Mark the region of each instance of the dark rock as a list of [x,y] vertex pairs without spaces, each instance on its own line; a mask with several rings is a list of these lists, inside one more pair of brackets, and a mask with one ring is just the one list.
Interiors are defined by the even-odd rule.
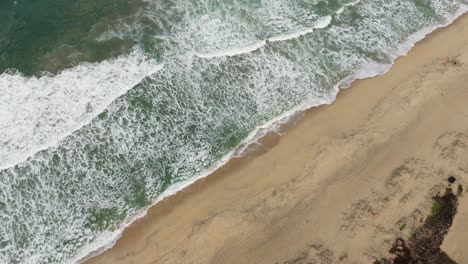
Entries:
[[386,263],[396,264],[456,264],[448,255],[439,248],[452,223],[454,217],[457,211],[458,201],[458,197],[453,193],[451,188],[447,188],[445,195],[433,197],[434,203],[432,214],[426,218],[424,224],[416,229],[409,239],[405,241],[401,238],[397,239],[389,252],[394,256],[390,259],[382,259],[374,262],[374,264],[388,264]]
[[448,182],[450,183],[454,183],[456,180],[457,179],[453,176],[451,176],[448,178]]
[[393,261],[394,264],[404,264],[411,263],[412,259],[411,254],[411,252],[404,240],[400,238],[398,238],[392,248],[391,247],[390,253],[394,254],[396,256]]

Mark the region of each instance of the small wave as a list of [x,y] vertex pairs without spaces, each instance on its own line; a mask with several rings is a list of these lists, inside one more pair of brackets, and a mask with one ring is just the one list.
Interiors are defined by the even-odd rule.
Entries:
[[316,21],[313,27],[308,28],[292,33],[281,35],[271,37],[266,40],[262,40],[257,43],[243,47],[237,48],[233,48],[207,53],[199,53],[195,52],[194,55],[198,57],[207,59],[219,57],[225,57],[225,56],[229,57],[238,55],[252,52],[261,48],[265,46],[268,41],[274,42],[281,41],[291,40],[307,34],[312,33],[316,29],[322,29],[326,27],[330,24],[332,20],[332,16],[326,16],[321,18]]
[[258,41],[260,42],[254,44],[243,47],[238,48],[234,48],[206,53],[199,53],[195,52],[194,55],[201,58],[207,59],[219,57],[229,57],[238,55],[252,52],[266,45],[266,41]]
[[282,41],[291,40],[313,32],[316,29],[322,29],[326,27],[330,24],[332,20],[332,16],[325,16],[316,21],[316,22],[313,27],[307,28],[303,30],[296,32],[283,35],[281,35],[269,38],[268,40],[273,42],[278,41]]
[[13,166],[39,151],[48,148],[89,122],[106,108],[110,103],[136,85],[145,77],[155,73],[161,66],[140,51],[136,50],[129,55],[119,57],[115,59],[98,63],[85,63],[63,71],[56,75],[44,74],[39,77],[27,77],[10,70],[0,75],[0,136],[0,170]]
[[[188,67],[172,61],[165,56],[167,63],[158,76],[154,76],[145,80],[145,84],[132,89],[128,96],[134,99],[138,96],[151,102],[157,102],[152,109],[160,108],[158,106],[175,106],[171,109],[177,110],[174,115],[159,114],[159,111],[154,111],[150,117],[166,117],[161,121],[156,118],[152,121],[136,123],[125,128],[120,125],[127,121],[136,121],[148,119],[131,113],[147,113],[147,109],[135,107],[138,111],[127,112],[126,106],[134,106],[145,102],[140,101],[126,100],[127,95],[114,101],[116,105],[108,107],[108,114],[117,109],[123,109],[121,114],[113,115],[112,119],[104,118],[95,118],[92,124],[84,127],[77,131],[78,136],[72,135],[70,140],[66,139],[57,144],[60,151],[49,150],[45,151],[46,160],[53,160],[49,154],[58,153],[63,149],[67,155],[59,155],[65,160],[77,161],[69,170],[63,166],[50,167],[40,158],[33,161],[37,164],[32,164],[32,173],[23,175],[32,175],[47,179],[42,187],[36,189],[36,195],[31,206],[18,201],[28,201],[29,198],[23,199],[16,184],[8,179],[16,179],[16,174],[2,173],[11,177],[1,177],[5,185],[1,190],[8,190],[9,196],[17,211],[8,208],[3,211],[9,222],[3,225],[6,236],[15,237],[15,233],[10,231],[19,225],[12,219],[24,219],[24,224],[29,230],[21,235],[28,233],[28,237],[34,237],[34,243],[29,244],[23,253],[24,259],[33,262],[37,262],[47,257],[59,255],[60,262],[69,262],[69,257],[71,253],[76,256],[85,256],[90,252],[96,254],[107,248],[112,246],[123,230],[137,218],[142,217],[144,213],[136,216],[132,214],[123,221],[117,220],[121,224],[119,229],[106,230],[101,233],[89,233],[88,229],[84,229],[81,220],[85,215],[78,215],[73,224],[68,224],[78,210],[74,211],[69,208],[88,208],[80,206],[84,203],[104,205],[106,208],[114,205],[126,209],[132,206],[126,204],[127,199],[118,200],[126,195],[124,187],[128,185],[129,180],[135,173],[122,174],[112,170],[120,165],[124,167],[135,165],[141,168],[139,163],[132,163],[142,157],[150,157],[152,164],[160,154],[171,155],[169,160],[176,160],[178,164],[168,164],[174,167],[177,175],[181,181],[172,185],[161,194],[155,191],[154,185],[158,180],[158,176],[163,174],[149,169],[142,171],[155,174],[147,177],[151,182],[148,193],[157,193],[158,197],[154,196],[147,200],[155,203],[191,184],[196,180],[209,174],[234,156],[244,154],[242,148],[251,142],[255,142],[267,132],[275,129],[277,124],[286,120],[290,115],[319,104],[327,104],[333,102],[338,91],[356,79],[364,78],[384,73],[390,68],[393,56],[398,57],[406,48],[395,49],[396,45],[384,50],[385,55],[389,54],[390,59],[384,64],[372,64],[362,67],[368,60],[363,61],[358,58],[341,56],[350,54],[339,53],[335,61],[329,56],[324,57],[323,62],[336,62],[335,65],[317,62],[319,58],[307,62],[309,58],[314,58],[316,52],[322,45],[312,45],[316,43],[336,44],[333,49],[341,51],[346,50],[347,45],[338,45],[349,43],[354,44],[354,42],[328,43],[322,39],[322,34],[317,34],[317,38],[300,39],[308,45],[307,49],[302,46],[297,50],[293,49],[296,45],[295,41],[281,43],[286,49],[292,57],[304,59],[304,67],[298,68],[293,66],[299,65],[275,53],[275,49],[263,49],[248,55],[253,55],[247,60],[241,60],[224,58],[227,66],[234,62],[233,69],[225,69],[207,60],[195,60]],[[195,125],[208,125],[193,135],[204,134],[213,130],[221,131],[212,124],[219,124],[231,116],[235,117],[225,127],[230,131],[219,133],[230,135],[232,128],[240,124],[245,125],[250,120],[255,120],[243,128],[242,139],[248,131],[254,131],[245,139],[236,152],[231,151],[219,161],[218,157],[208,156],[207,148],[202,148],[198,146],[218,146],[218,141],[197,141],[203,144],[190,144],[181,139],[188,127],[188,123],[193,121]],[[103,134],[101,129],[106,127],[113,133],[122,133],[124,140],[114,144],[110,147],[102,147],[108,151],[102,151],[103,157],[108,157],[119,151],[119,147],[132,149],[125,149],[121,152],[129,162],[119,159],[115,162],[109,162],[105,168],[113,171],[106,172],[102,171],[97,172],[93,165],[96,161],[107,160],[100,157],[83,159],[75,154],[89,153],[83,149],[74,150],[81,144],[93,147],[96,142],[105,142],[113,136]],[[238,92],[244,92],[241,99],[248,98],[250,104],[245,104],[246,100],[238,101],[242,104],[232,104],[231,110],[225,111],[227,104],[217,104],[223,108],[218,112],[224,115],[195,115],[199,118],[177,118],[183,114],[189,117],[194,108],[185,106],[205,106],[204,99],[211,95],[216,99],[224,98],[227,93],[233,95],[225,98],[239,99]],[[81,238],[90,240],[78,248],[67,248],[57,253],[57,245],[63,245],[63,237],[54,236],[55,232],[62,235],[62,231],[67,234],[66,238],[73,238],[80,234],[84,234]],[[64,118],[68,118],[68,112],[75,113],[70,109],[76,105],[85,111],[79,109],[85,118],[92,117],[99,113],[94,106],[85,102],[77,104],[71,101],[70,108],[62,107],[58,113],[63,114]],[[155,143],[143,137],[146,132],[157,132],[162,131],[166,133],[155,133],[164,141]],[[106,86],[113,93],[113,88],[118,88],[122,81],[120,76],[110,75],[111,81],[115,79],[110,88]],[[82,80],[67,79],[64,88],[68,93],[74,93],[68,85],[76,88],[75,82],[82,82]],[[51,168],[55,171],[59,171],[61,175],[50,174],[40,172],[38,163],[44,164],[42,168]],[[85,172],[86,180],[81,180],[77,183],[70,181],[77,178],[72,177],[78,171]],[[37,86],[32,94],[36,100],[47,100],[50,95],[46,94],[41,97],[36,96],[36,90],[41,90],[42,86]],[[90,89],[101,86],[102,82],[90,87],[89,91],[97,93],[101,98],[107,98],[108,94]],[[375,45],[375,43],[369,42],[364,38],[352,34],[349,40],[357,39],[369,45]],[[0,114],[0,132],[3,122],[9,122],[11,115]],[[135,69],[133,75],[129,75],[135,82],[139,82],[137,77],[145,75]],[[245,69],[250,66],[247,78],[239,75],[238,69]],[[109,191],[104,189],[109,182],[118,187],[117,191]],[[200,168],[203,163],[203,167],[211,165],[212,170],[207,170],[200,173],[192,173]],[[80,195],[72,196],[70,192],[75,186],[77,190],[86,190]],[[35,78],[52,81],[60,75]],[[42,119],[48,124],[47,109],[38,108],[46,116]],[[339,31],[335,28],[330,30],[332,36],[341,36]],[[42,214],[43,207],[39,207],[34,204],[44,205],[48,209],[47,216]],[[154,69],[140,66],[141,61],[136,64],[138,69],[145,71]],[[109,81],[105,75],[97,73],[98,77],[105,83]],[[333,74],[342,69],[347,69],[333,78],[326,73]],[[319,80],[330,80],[326,82],[315,81],[316,79],[307,79],[316,74]],[[207,113],[214,108],[209,107],[200,109],[200,112]],[[367,32],[361,26],[370,24],[362,23],[358,30],[353,32]],[[176,145],[178,152],[172,155],[173,149],[165,147]],[[55,118],[60,126],[68,128],[73,127],[63,125],[62,120]],[[123,64],[115,71],[124,71],[127,64]],[[265,40],[257,49],[253,44],[254,51],[259,49],[269,41]],[[351,72],[355,73],[340,82],[341,78]],[[186,104],[181,100],[190,98],[193,103]],[[65,197],[61,202],[49,197]],[[247,115],[251,109],[255,109],[256,115]],[[180,170],[182,164],[192,170]],[[60,183],[64,188],[54,188],[56,183]],[[375,15],[376,21],[381,21],[381,15]],[[67,225],[62,224],[55,226],[48,223],[67,223]],[[376,32],[383,33],[384,27],[380,27]],[[156,64],[148,63],[147,67],[157,67]],[[84,99],[94,99],[85,93]],[[232,46],[243,46],[223,41]],[[407,46],[411,46],[411,41],[416,40],[410,38]],[[54,92],[51,97],[60,99]],[[326,36],[331,36],[325,31],[320,31]],[[207,79],[214,81],[204,85]],[[55,140],[52,135],[45,138]],[[401,12],[407,14],[408,10],[403,9]],[[56,131],[52,130],[39,130],[43,132]],[[225,154],[230,147],[226,149],[220,154]],[[80,75],[75,78],[89,78]],[[46,230],[53,230],[51,236]],[[212,46],[206,45],[213,48],[222,46],[218,45]],[[246,105],[255,107],[247,108],[242,109]],[[91,131],[90,127],[101,131]],[[16,73],[9,73],[10,76],[16,76]],[[171,129],[163,130],[158,129],[167,127]],[[49,248],[41,246],[48,243]],[[186,58],[185,54],[181,54],[182,59]],[[133,82],[124,80],[128,85]],[[36,101],[22,100],[27,103]],[[165,101],[169,97],[176,99]],[[24,176],[21,178],[34,178],[29,176]],[[22,217],[25,215],[32,215],[32,217]],[[132,88],[124,86],[124,90]],[[28,211],[24,208],[34,208]],[[334,40],[341,38],[327,38]],[[143,62],[147,58],[143,55]],[[103,135],[104,139],[97,139]],[[282,111],[273,111],[280,108]],[[78,94],[80,99],[83,94]],[[91,169],[86,167],[91,164]],[[312,21],[308,25],[316,23]],[[389,37],[396,34],[388,34]],[[217,45],[221,42],[213,42]],[[230,54],[237,52],[232,50]],[[331,70],[328,66],[334,66]],[[307,86],[310,90],[304,90]],[[280,113],[284,114],[276,118]],[[9,215],[17,215],[14,218]],[[101,250],[95,251],[96,247]],[[81,74],[88,72],[84,70]],[[2,106],[0,100],[0,111]],[[262,116],[256,114],[261,112]],[[143,140],[132,140],[139,138]],[[19,251],[15,249],[14,254]],[[192,91],[193,88],[195,92],[184,92]],[[47,84],[44,80],[42,84]],[[293,109],[285,113],[288,109]],[[214,117],[210,119],[204,117]],[[197,157],[207,157],[203,159]],[[65,183],[70,185],[65,187]],[[132,191],[128,195],[133,195]],[[336,20],[337,24],[341,21]],[[82,165],[83,160],[86,164]],[[325,66],[321,68],[316,66]],[[416,30],[420,29],[419,25]],[[314,85],[306,86],[313,83]],[[376,34],[380,36],[384,34]],[[303,71],[300,69],[308,69]],[[91,113],[88,117],[87,113]],[[58,219],[53,221],[50,219]]]
[[[340,88],[347,88],[353,82],[357,80],[373,77],[384,74],[390,69],[394,62],[398,57],[406,55],[415,44],[423,39],[430,33],[439,28],[445,27],[449,25],[459,17],[468,11],[468,5],[463,5],[454,15],[448,18],[444,23],[437,25],[424,28],[408,37],[406,41],[397,49],[391,55],[391,61],[388,63],[370,63],[361,67],[348,76],[344,78],[325,94],[321,97],[313,101],[302,104],[281,115],[274,118],[262,125],[257,127],[240,143],[238,148],[228,153],[209,169],[203,171],[198,175],[186,181],[180,182],[171,186],[163,192],[153,204],[154,205],[170,196],[175,194],[198,180],[207,176],[221,167],[234,157],[240,157],[249,144],[255,143],[270,131],[276,131],[278,124],[287,123],[290,117],[313,107],[320,105],[333,103]],[[86,248],[94,250],[82,250],[74,262],[82,262],[112,247],[124,230],[136,220],[145,216],[147,212],[147,210],[136,217],[108,236],[113,238],[109,240],[103,239]]]
[[338,15],[342,13],[343,13],[344,9],[349,6],[353,6],[361,2],[361,0],[357,0],[357,1],[346,4],[337,11],[336,14],[338,14]]

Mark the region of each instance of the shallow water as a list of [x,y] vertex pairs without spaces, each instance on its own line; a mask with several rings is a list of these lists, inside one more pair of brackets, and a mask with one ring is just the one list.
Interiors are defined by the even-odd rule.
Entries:
[[322,1],[306,0],[292,2],[286,0],[112,1],[67,0],[62,2],[29,0],[0,2],[0,24],[7,25],[0,30],[0,105],[0,263],[65,263],[72,262],[113,239],[123,226],[134,219],[175,185],[191,181],[216,165],[259,127],[294,110],[333,101],[340,83],[378,73],[408,48],[421,30],[443,24],[466,9],[465,2],[458,0],[355,1],[335,0]]

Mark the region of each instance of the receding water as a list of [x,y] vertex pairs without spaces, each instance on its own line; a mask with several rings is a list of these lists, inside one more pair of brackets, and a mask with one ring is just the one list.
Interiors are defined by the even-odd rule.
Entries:
[[386,70],[396,57],[404,53],[429,30],[449,22],[467,10],[466,0],[404,0],[400,1],[330,0],[159,0],[61,0],[5,0],[0,3],[0,127],[0,263],[69,263],[110,242],[125,225],[140,215],[152,204],[178,186],[191,182],[215,167],[241,143],[251,137],[257,128],[293,111],[333,101],[339,84],[344,85],[356,78],[374,75]]

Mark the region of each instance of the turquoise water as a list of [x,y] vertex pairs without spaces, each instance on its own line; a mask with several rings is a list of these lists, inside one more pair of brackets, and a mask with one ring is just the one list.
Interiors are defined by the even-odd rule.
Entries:
[[0,1],[0,33],[0,172],[0,263],[69,263],[112,241],[124,226],[139,216],[152,204],[165,195],[213,169],[258,128],[293,111],[333,101],[339,85],[343,86],[354,79],[379,74],[432,28],[445,24],[464,11],[468,2],[460,0],[351,1],[345,0],[262,0],[205,0],[117,1],[65,0],[61,1]]

